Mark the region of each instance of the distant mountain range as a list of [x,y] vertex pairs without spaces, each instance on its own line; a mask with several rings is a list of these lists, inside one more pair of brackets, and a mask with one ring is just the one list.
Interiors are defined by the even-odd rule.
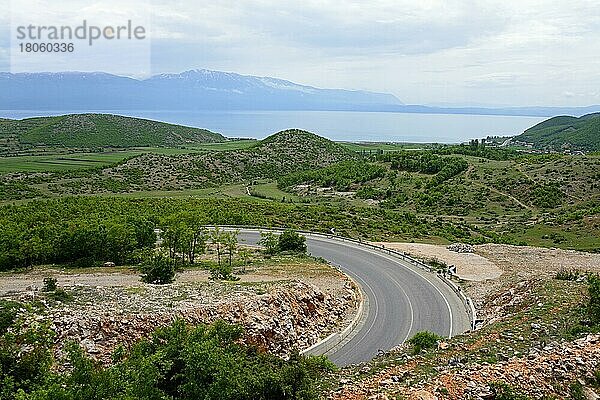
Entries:
[[279,110],[366,111],[417,113],[533,116],[546,117],[562,114],[578,116],[600,111],[600,105],[585,107],[482,107],[470,106],[464,107],[407,105],[391,94],[364,91],[335,89],[324,89],[298,84],[286,80],[199,69],[176,74],[160,74],[142,80],[99,72],[21,73],[0,73],[0,110],[98,111],[137,110],[219,111],[226,110],[236,111]]
[[520,135],[515,137],[514,140],[533,144],[535,148],[543,149],[558,150],[570,149],[571,150],[600,151],[600,113],[595,113],[582,116],[583,117],[561,116],[553,117],[530,128]]
[[65,72],[61,73],[0,73],[0,109],[13,110],[218,110],[376,110],[403,105],[394,95],[373,92],[318,88],[296,84],[285,80],[205,70],[193,70],[177,74],[161,74],[142,80],[102,73]]

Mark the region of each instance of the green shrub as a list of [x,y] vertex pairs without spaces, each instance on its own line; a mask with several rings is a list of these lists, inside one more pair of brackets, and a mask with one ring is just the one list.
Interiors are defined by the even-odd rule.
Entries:
[[559,280],[574,281],[575,281],[581,277],[582,275],[579,271],[575,269],[570,269],[562,268],[555,274],[555,279]]
[[227,264],[220,264],[215,263],[209,265],[211,275],[211,279],[218,280],[236,281],[240,278],[233,276],[233,269],[231,265]]
[[301,253],[305,253],[307,248],[306,243],[306,238],[303,236],[292,230],[287,230],[281,234],[278,239],[278,250],[281,252],[287,251]]
[[42,290],[44,292],[52,292],[56,290],[57,288],[57,279],[53,277],[45,277],[43,281],[43,285]]
[[17,302],[4,300],[0,300],[0,334],[4,334],[13,323],[20,308],[21,308],[21,304]]
[[536,184],[532,192],[532,203],[538,207],[548,209],[555,208],[561,205],[565,196],[565,195],[560,189],[559,185],[555,183],[550,184]]
[[153,254],[146,257],[142,262],[139,267],[142,274],[141,278],[143,282],[154,284],[168,284],[174,282],[176,271],[176,262],[173,260],[161,254]]
[[600,368],[599,368],[594,371],[593,376],[592,384],[597,388],[600,388]]
[[427,331],[424,331],[416,333],[416,334],[407,342],[413,346],[413,353],[416,354],[420,353],[424,350],[430,349],[436,347],[438,342],[442,339],[442,337],[434,333]]
[[52,299],[56,301],[64,302],[68,302],[73,300],[73,295],[65,290],[61,288],[58,288],[53,291],[46,294],[47,297]]
[[73,300],[73,295],[62,288],[57,287],[57,279],[53,277],[45,277],[44,280],[44,284],[42,290],[47,298],[62,302],[68,302]]
[[0,399],[13,399],[19,391],[28,392],[48,381],[52,360],[53,332],[51,332],[46,324],[35,323],[27,325],[23,324],[24,318],[16,318],[13,312],[17,308],[26,307],[17,303],[8,304],[4,303],[2,315],[5,326],[0,335]]
[[575,382],[570,385],[569,389],[570,393],[570,398],[574,400],[586,400],[586,397],[584,391],[583,385],[579,382]]
[[63,374],[51,373],[43,383],[36,386],[34,390],[23,393],[20,399],[165,399],[250,400],[254,399],[271,400],[309,400],[318,399],[320,394],[317,385],[323,373],[335,367],[324,357],[305,357],[295,353],[285,360],[240,343],[243,332],[240,327],[219,321],[211,325],[189,326],[179,319],[169,326],[156,330],[149,339],[138,342],[129,350],[120,345],[113,354],[113,364],[105,367],[91,360],[77,344],[72,343],[67,346],[68,362],[73,367]]
[[272,255],[278,253],[278,237],[272,232],[261,232],[261,238],[258,244],[264,247],[267,254]]

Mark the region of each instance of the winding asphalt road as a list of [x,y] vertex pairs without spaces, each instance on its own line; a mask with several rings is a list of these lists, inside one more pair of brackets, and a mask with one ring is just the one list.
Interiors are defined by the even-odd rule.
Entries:
[[[366,315],[361,324],[347,340],[326,354],[334,363],[340,366],[368,361],[378,354],[404,342],[417,332],[427,330],[446,337],[462,333],[469,329],[470,321],[464,306],[457,294],[432,273],[420,269],[395,257],[378,250],[349,241],[317,235],[307,235],[308,252],[316,257],[321,257],[338,267],[360,284],[366,296]],[[261,237],[258,230],[240,230],[239,240],[248,244],[257,244]]]

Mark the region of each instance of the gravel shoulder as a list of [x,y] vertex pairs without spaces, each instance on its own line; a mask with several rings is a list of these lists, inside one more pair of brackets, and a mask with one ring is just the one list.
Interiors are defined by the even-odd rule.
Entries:
[[457,269],[457,275],[462,279],[470,281],[482,281],[499,278],[504,271],[484,256],[474,253],[459,253],[448,250],[445,246],[429,244],[413,243],[393,243],[375,242],[373,244],[407,253],[416,258],[426,260],[434,259],[443,262],[448,265],[454,265]]

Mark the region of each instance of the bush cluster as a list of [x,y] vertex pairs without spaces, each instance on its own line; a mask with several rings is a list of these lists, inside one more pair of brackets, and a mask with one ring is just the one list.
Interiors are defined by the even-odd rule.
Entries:
[[211,325],[189,326],[179,319],[171,325],[156,330],[149,339],[139,341],[128,349],[122,346],[116,348],[109,366],[103,366],[88,357],[78,344],[72,342],[66,346],[65,369],[58,368],[52,355],[53,333],[45,325],[24,326],[16,316],[15,305],[4,302],[0,304],[0,367],[0,399],[38,400],[45,399],[85,400],[94,399],[186,399],[287,400],[310,400],[319,398],[319,380],[324,372],[334,367],[325,357],[305,357],[295,353],[287,360],[259,351],[256,347],[240,344],[243,332],[240,327],[219,321]]
[[140,270],[142,274],[141,280],[146,283],[157,284],[168,284],[174,282],[176,271],[176,263],[174,260],[159,253],[147,255],[140,265]]
[[309,183],[324,187],[333,187],[337,190],[348,190],[352,184],[363,183],[374,179],[381,178],[385,175],[385,169],[383,166],[361,161],[345,161],[327,167],[292,173],[278,178],[278,187],[285,188],[304,183]]
[[276,235],[271,232],[261,233],[261,239],[258,243],[264,247],[267,254],[275,254],[283,252],[306,253],[307,248],[306,243],[306,238],[293,230],[285,230],[281,235]]
[[[312,205],[287,204],[230,199],[136,199],[89,197],[71,197],[58,199],[34,201],[19,205],[0,206],[0,270],[7,270],[49,263],[89,266],[111,261],[117,264],[137,263],[140,250],[153,248],[157,239],[154,229],[162,227],[165,231],[165,244],[180,255],[190,252],[190,244],[196,243],[196,248],[202,242],[194,240],[194,226],[186,223],[183,230],[172,223],[173,217],[188,214],[201,225],[287,226],[297,229],[327,232],[332,225],[339,234],[352,237],[359,235],[375,240],[385,235],[403,235],[414,237],[440,235],[451,241],[467,241],[474,233],[473,228],[418,217],[411,213],[344,204]],[[169,232],[175,235],[167,238]]]
[[413,353],[416,354],[420,353],[424,350],[435,348],[440,340],[442,340],[442,337],[434,333],[427,331],[422,331],[415,334],[412,338],[407,341],[413,346]]

